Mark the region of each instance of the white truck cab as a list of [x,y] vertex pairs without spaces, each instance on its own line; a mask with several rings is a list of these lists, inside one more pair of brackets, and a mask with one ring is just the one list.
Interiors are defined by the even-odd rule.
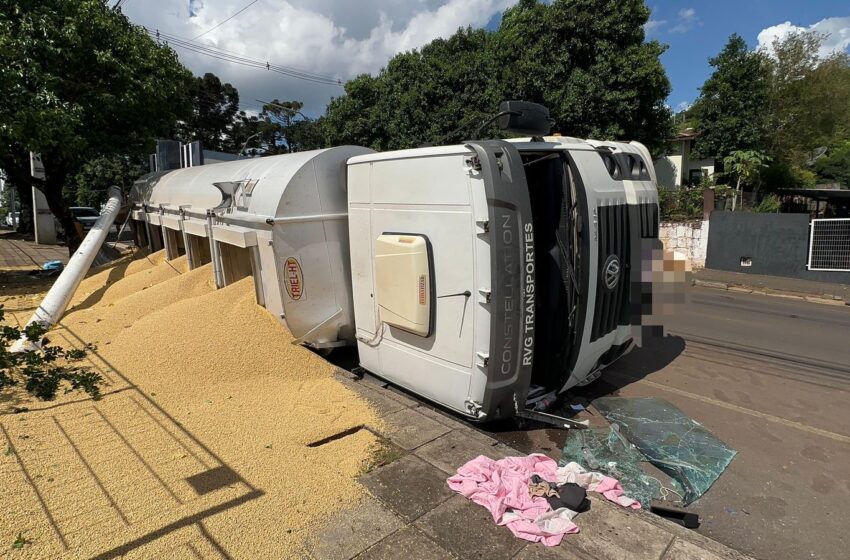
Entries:
[[[584,141],[560,136],[537,140],[475,141],[460,145],[366,154],[348,159],[348,207],[356,336],[360,363],[372,373],[477,420],[512,416],[525,406],[526,394],[531,383],[560,391],[585,382],[626,351],[631,341],[633,291],[639,278],[631,273],[640,255],[640,238],[657,238],[657,196],[649,153],[641,144]],[[411,253],[384,249],[399,245],[399,241],[425,248],[416,253],[421,265],[409,266]],[[405,310],[427,310],[427,328],[414,330],[410,324],[423,324],[422,317],[405,316]],[[384,260],[394,262],[395,275],[376,275]]]

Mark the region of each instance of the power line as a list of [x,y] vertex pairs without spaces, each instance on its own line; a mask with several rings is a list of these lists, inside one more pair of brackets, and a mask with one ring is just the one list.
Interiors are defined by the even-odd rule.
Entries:
[[341,82],[337,78],[270,63],[266,61],[251,58],[219,48],[164,33],[159,33],[170,42],[182,47],[206,53],[231,59],[234,61],[257,65],[268,70],[277,70],[283,72],[310,79],[315,79],[338,84]]
[[218,24],[209,29],[194,37],[193,40],[197,40],[199,38],[216,29],[225,23],[226,23],[246,10],[256,3],[259,0],[253,0],[241,9],[230,16]]
[[213,58],[249,67],[262,69],[295,78],[321,84],[342,86],[342,81],[337,78],[305,71],[243,56],[226,50],[195,42],[162,32],[145,28],[147,33],[158,40],[162,40],[171,45]]
[[296,69],[294,68],[271,64],[266,61],[249,58],[237,53],[170,34],[157,30],[155,32],[147,28],[145,28],[148,33],[154,35],[157,39],[164,37],[167,41],[175,43],[179,46],[184,45],[211,53],[236,59],[240,61],[266,65],[283,70],[315,78],[338,82],[337,78]]

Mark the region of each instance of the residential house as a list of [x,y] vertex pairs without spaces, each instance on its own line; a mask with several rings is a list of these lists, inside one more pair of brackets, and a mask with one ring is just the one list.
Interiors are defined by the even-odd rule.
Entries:
[[700,133],[691,128],[685,128],[677,133],[675,137],[669,140],[668,151],[654,162],[659,188],[670,190],[675,190],[683,186],[689,186],[697,184],[703,177],[712,176],[715,170],[715,158],[697,159],[692,158],[693,145]]

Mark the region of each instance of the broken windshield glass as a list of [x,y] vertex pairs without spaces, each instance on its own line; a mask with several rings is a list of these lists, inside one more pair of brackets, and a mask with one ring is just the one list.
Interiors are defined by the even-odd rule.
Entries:
[[684,505],[688,505],[705,493],[722,473],[737,453],[723,442],[668,401],[656,398],[635,398],[603,397],[592,402],[595,407],[613,426],[619,426],[618,431],[650,462],[669,475],[681,485]]
[[647,460],[632,444],[627,441],[613,427],[604,429],[569,430],[560,463],[562,467],[573,460],[592,471],[597,471],[619,480],[627,496],[639,501],[644,507],[649,507],[651,500],[659,498],[661,494],[661,483],[644,472],[640,464]]

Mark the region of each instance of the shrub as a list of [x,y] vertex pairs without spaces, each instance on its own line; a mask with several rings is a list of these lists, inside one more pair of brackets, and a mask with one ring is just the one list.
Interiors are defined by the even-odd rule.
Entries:
[[760,213],[775,213],[779,211],[781,205],[778,197],[773,194],[768,194],[753,208],[753,212]]
[[677,221],[690,220],[702,218],[703,214],[703,186],[695,187],[684,187],[677,190],[658,190],[660,212],[662,221]]

